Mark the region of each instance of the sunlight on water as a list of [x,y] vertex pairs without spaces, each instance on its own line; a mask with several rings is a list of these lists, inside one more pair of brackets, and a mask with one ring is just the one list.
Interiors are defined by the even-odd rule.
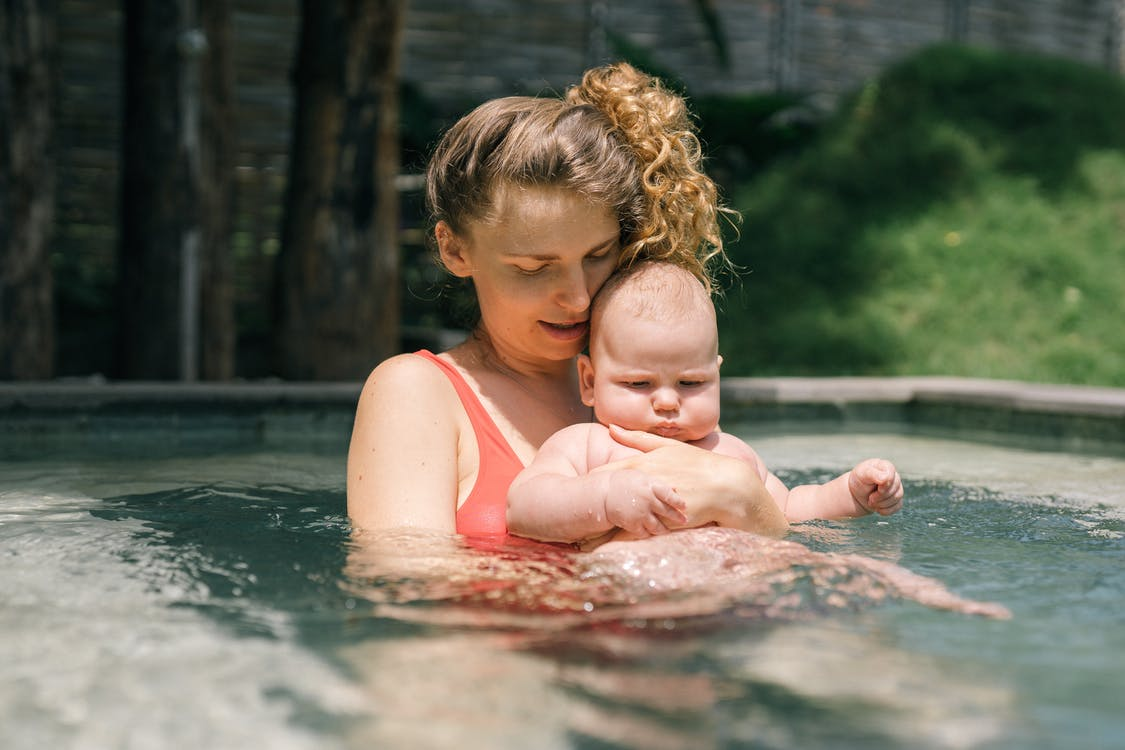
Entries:
[[[267,453],[153,460],[98,459],[9,462],[0,467],[0,747],[465,748],[789,748],[1104,748],[1125,737],[1118,704],[1125,667],[1125,535],[1123,461],[902,436],[750,437],[769,465],[790,483],[823,480],[871,454],[894,459],[907,480],[907,509],[893,518],[801,525],[782,543],[711,529],[586,556],[559,548],[501,548],[408,534],[352,540],[344,514],[342,457]],[[1002,614],[978,604],[996,601],[1012,612],[1011,620],[979,615]]]
[[94,515],[103,504],[90,498],[22,495],[11,491],[0,494],[0,556],[4,573],[0,578],[1,623],[0,662],[5,665],[0,683],[0,742],[5,748],[223,746],[287,748],[324,747],[323,738],[289,725],[292,706],[270,698],[269,690],[286,690],[312,701],[358,709],[360,696],[318,657],[287,638],[291,618],[286,612],[247,603],[266,624],[269,637],[238,639],[225,626],[190,605],[233,604],[215,596],[202,573],[214,564],[206,549],[170,552],[142,518],[100,519]]
[[875,435],[810,435],[756,438],[751,434],[752,444],[768,465],[797,470],[824,467],[849,467],[865,457],[880,456],[894,461],[905,479],[912,480],[928,479],[1000,492],[1014,499],[1043,501],[1058,497],[1070,504],[1106,505],[1125,517],[1125,461],[1120,458],[1013,448],[934,438]]

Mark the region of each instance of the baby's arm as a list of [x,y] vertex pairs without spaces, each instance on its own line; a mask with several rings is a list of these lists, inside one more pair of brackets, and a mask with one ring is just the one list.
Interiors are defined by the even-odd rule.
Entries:
[[559,431],[544,443],[533,462],[518,475],[509,488],[507,518],[509,533],[547,541],[573,542],[593,538],[619,527],[640,537],[667,532],[671,526],[685,523],[684,503],[672,489],[639,471],[628,469],[590,473],[591,469],[608,461],[614,444],[603,425],[580,423]]
[[838,519],[862,516],[874,512],[884,515],[890,515],[902,508],[903,490],[900,476],[892,463],[881,459],[868,459],[860,463],[852,470],[822,485],[802,485],[789,490],[780,506],[790,523],[813,519]]
[[813,519],[838,519],[862,516],[874,512],[889,516],[902,508],[903,490],[900,477],[892,463],[881,459],[869,459],[860,463],[852,470],[822,485],[802,485],[789,490],[773,473],[768,471],[758,454],[743,441],[726,433],[714,433],[698,443],[714,452],[743,459],[757,468],[767,490],[789,522],[798,522]]

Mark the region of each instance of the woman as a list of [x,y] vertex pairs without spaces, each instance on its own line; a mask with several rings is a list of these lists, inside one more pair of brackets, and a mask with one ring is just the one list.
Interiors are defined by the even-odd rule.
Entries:
[[[488,101],[448,130],[430,161],[426,193],[439,257],[451,274],[472,281],[480,309],[479,323],[465,342],[438,356],[425,352],[388,358],[371,373],[360,396],[348,459],[348,512],[355,529],[376,530],[405,527],[471,535],[504,535],[507,487],[548,436],[568,425],[593,419],[580,398],[574,363],[586,340],[590,300],[615,269],[645,258],[673,261],[707,281],[707,262],[723,252],[717,221],[722,212],[713,183],[700,171],[700,152],[682,99],[626,64],[591,69],[563,100],[517,97]],[[712,521],[771,534],[783,533],[786,523],[747,464],[649,434],[616,432],[617,440],[648,452],[608,466],[607,471],[640,470],[677,489],[687,503],[688,526]]]

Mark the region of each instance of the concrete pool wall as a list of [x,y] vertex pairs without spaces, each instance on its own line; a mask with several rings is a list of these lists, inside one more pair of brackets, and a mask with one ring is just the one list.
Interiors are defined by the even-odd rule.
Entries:
[[[0,457],[16,458],[68,447],[95,450],[130,449],[139,445],[152,450],[241,446],[306,447],[337,451],[346,445],[361,383],[308,383],[274,382],[189,383],[54,381],[30,383],[0,382]],[[728,378],[723,381],[724,424],[763,424],[774,430],[889,431],[920,432],[988,441],[1015,441],[1034,447],[1125,455],[1125,389],[945,377]],[[147,442],[154,436],[168,445]]]

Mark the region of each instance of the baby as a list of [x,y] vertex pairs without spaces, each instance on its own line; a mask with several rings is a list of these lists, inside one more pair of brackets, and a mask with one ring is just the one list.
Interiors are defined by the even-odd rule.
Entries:
[[[649,432],[745,460],[756,469],[770,495],[789,521],[854,517],[874,512],[888,516],[902,508],[903,488],[895,466],[886,460],[870,459],[825,484],[786,488],[744,441],[718,430],[720,399],[717,318],[709,294],[697,278],[673,264],[647,261],[618,272],[608,280],[591,305],[589,356],[579,356],[578,373],[583,403],[593,407],[598,423],[575,424],[554,434],[542,446],[533,462],[517,476],[509,490],[507,518],[510,533],[550,541],[599,538],[616,531],[615,539],[648,537],[687,525],[686,506],[674,489],[638,471],[597,472],[598,468],[638,452],[613,440],[607,425]],[[609,482],[628,482],[627,492],[609,492]],[[585,483],[582,493],[564,489],[569,481]],[[697,524],[717,519],[692,519]]]

